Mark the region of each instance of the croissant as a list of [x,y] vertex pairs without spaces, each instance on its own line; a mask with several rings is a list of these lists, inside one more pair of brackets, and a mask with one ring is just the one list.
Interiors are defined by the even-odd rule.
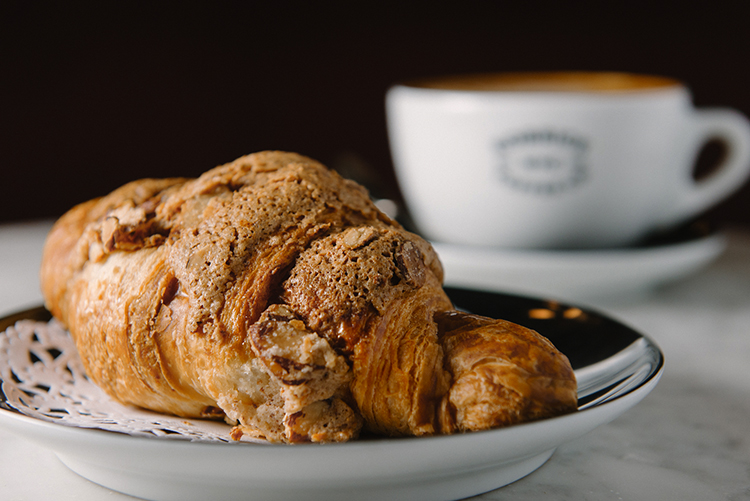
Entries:
[[45,243],[40,278],[47,309],[68,328],[75,341],[89,378],[119,402],[179,416],[224,419],[231,425],[232,439],[260,438],[273,442],[334,442],[355,439],[362,431],[393,436],[445,434],[488,429],[573,412],[576,408],[576,381],[568,360],[546,338],[519,325],[456,311],[442,288],[443,271],[438,257],[428,242],[406,230],[376,208],[364,188],[311,159],[294,153],[267,151],[245,156],[195,178],[147,179],[131,182],[106,196],[77,205],[56,222]]

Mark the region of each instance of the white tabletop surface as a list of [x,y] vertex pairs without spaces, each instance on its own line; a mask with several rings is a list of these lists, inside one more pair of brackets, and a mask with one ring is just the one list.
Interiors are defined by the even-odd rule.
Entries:
[[[542,468],[513,484],[477,497],[486,500],[733,500],[750,500],[750,321],[750,232],[730,231],[728,250],[714,263],[694,275],[636,299],[608,299],[606,303],[589,304],[655,339],[666,355],[666,372],[656,389],[641,403],[608,425],[601,426],[584,437],[561,446]],[[135,499],[100,487],[72,473],[50,452],[0,428],[0,498],[4,500],[122,500]],[[49,221],[0,225],[0,316],[42,303],[36,275]]]

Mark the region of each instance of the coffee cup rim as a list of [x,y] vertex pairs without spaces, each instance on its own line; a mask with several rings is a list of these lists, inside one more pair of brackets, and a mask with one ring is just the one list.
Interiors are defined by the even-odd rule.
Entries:
[[[403,87],[419,91],[461,93],[494,94],[550,94],[561,95],[565,94],[596,95],[612,95],[635,94],[685,89],[685,85],[675,78],[659,75],[609,71],[520,71],[518,72],[492,72],[453,74],[414,78],[395,83],[392,88]],[[555,80],[561,87],[553,89],[541,86],[531,89],[528,85],[521,87],[520,81],[529,82],[530,78],[542,82]],[[498,77],[509,87],[501,89],[482,88],[482,82],[486,85],[489,80],[497,81]],[[583,89],[574,85],[575,80],[579,82],[583,79],[596,80],[598,87]],[[475,84],[467,83],[472,80]],[[519,84],[517,88],[512,87]]]

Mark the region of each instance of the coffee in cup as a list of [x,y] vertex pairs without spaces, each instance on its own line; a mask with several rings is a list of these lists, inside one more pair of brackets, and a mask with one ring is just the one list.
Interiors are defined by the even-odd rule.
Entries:
[[[653,233],[669,229],[701,213],[739,188],[750,174],[750,124],[738,111],[723,108],[696,109],[686,85],[666,77],[620,73],[565,72],[487,74],[425,79],[394,85],[387,93],[386,101],[389,137],[398,182],[417,230],[431,240],[450,243],[516,248],[597,248],[627,246],[637,243]],[[719,140],[725,145],[726,155],[710,176],[697,182],[692,173],[698,153],[709,140]]]

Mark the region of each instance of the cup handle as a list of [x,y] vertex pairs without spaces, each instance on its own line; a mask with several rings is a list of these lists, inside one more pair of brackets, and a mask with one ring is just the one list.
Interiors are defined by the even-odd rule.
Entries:
[[[694,109],[689,125],[688,140],[695,145],[684,172],[684,183],[671,212],[665,220],[665,224],[674,224],[706,210],[741,187],[742,183],[750,176],[750,120],[736,110],[725,108]],[[718,140],[725,144],[725,154],[722,162],[704,179],[697,181],[693,178],[692,169],[701,149],[709,140]]]

